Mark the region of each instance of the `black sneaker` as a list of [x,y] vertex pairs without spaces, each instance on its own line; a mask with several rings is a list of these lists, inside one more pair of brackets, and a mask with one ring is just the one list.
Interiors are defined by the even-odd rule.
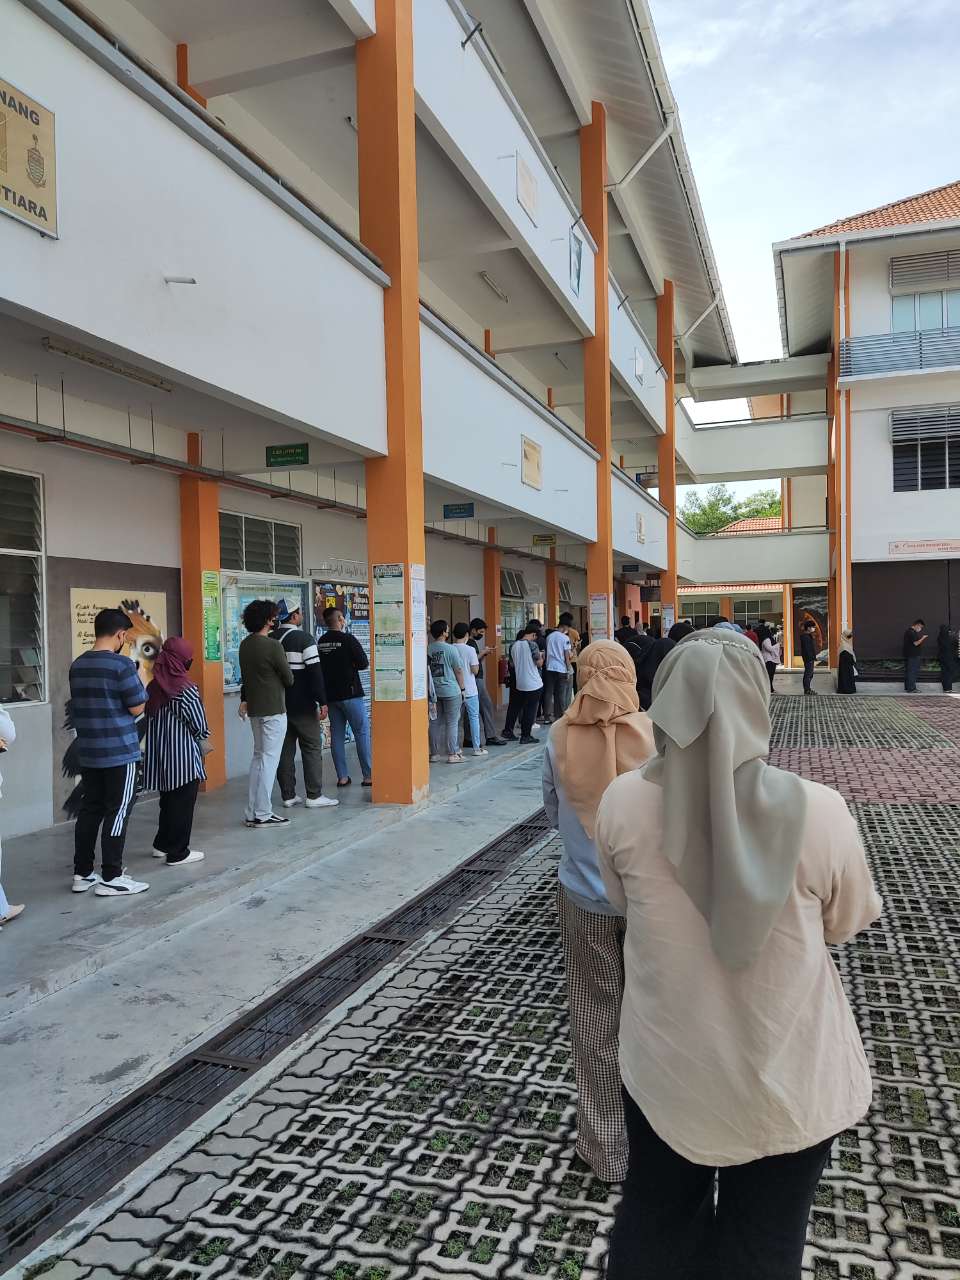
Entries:
[[513,742],[517,741],[516,735],[511,732],[507,732],[505,731],[502,735],[502,742]]
[[528,735],[526,736],[522,736],[519,740],[520,744],[523,745],[535,744],[539,742],[539,737]]
[[507,737],[497,737],[487,738],[485,744],[487,746],[498,746],[507,744]]
[[290,819],[272,813],[269,818],[261,820],[257,819],[250,820],[245,818],[244,824],[247,828],[256,829],[264,828],[273,826],[290,825]]

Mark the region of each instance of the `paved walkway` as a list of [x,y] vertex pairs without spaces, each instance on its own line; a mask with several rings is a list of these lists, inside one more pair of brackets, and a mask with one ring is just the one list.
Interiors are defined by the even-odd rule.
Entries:
[[[561,963],[553,907],[557,843],[553,838],[526,857],[500,886],[468,909],[444,933],[409,953],[333,1025],[308,1038],[241,1101],[223,1104],[88,1220],[80,1241],[47,1273],[56,1280],[136,1276],[154,1280],[248,1276],[268,1280],[426,1280],[542,1276],[555,1280],[598,1278],[616,1196],[571,1157],[574,1096],[567,1045]],[[960,1275],[960,906],[960,699],[777,699],[773,757],[807,776],[832,780],[851,798],[886,906],[883,919],[836,957],[858,1018],[875,1076],[874,1108],[864,1123],[842,1135],[817,1194],[804,1270],[806,1280],[951,1280]],[[940,795],[926,791],[931,770],[938,771]]]

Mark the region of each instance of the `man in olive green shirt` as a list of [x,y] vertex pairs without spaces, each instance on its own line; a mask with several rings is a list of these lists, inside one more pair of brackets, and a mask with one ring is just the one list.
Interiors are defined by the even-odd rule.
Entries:
[[250,771],[245,826],[256,829],[289,824],[289,820],[274,813],[272,809],[272,792],[287,727],[285,689],[293,685],[293,678],[283,646],[268,635],[274,624],[277,608],[273,601],[255,599],[243,611],[243,622],[249,634],[240,644],[239,657],[242,684],[239,711],[241,718],[249,717],[253,734],[254,748]]

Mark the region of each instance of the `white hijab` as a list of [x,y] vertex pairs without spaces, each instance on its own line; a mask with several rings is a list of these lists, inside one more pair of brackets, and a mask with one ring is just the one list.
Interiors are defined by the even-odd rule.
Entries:
[[643,767],[644,778],[664,788],[664,853],[675,868],[677,879],[709,924],[714,952],[724,966],[733,971],[748,967],[761,951],[785,904],[795,880],[806,809],[806,792],[799,777],[766,764],[770,734],[768,676],[759,652],[752,642],[730,631],[713,628],[689,635],[664,659],[654,683],[651,717],[658,754]]

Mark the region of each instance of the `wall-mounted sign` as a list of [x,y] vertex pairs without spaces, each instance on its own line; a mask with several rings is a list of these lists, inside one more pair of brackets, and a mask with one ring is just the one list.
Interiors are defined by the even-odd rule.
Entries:
[[530,601],[538,601],[542,599],[544,594],[543,589],[539,584],[528,584],[526,590],[526,599]]
[[535,226],[538,203],[538,187],[536,175],[518,151],[516,155],[516,189],[517,201],[527,214]]
[[461,502],[459,503],[443,503],[443,520],[475,519],[475,502]]
[[583,241],[574,228],[571,228],[569,239],[569,257],[570,281],[571,289],[575,296],[579,296],[582,276],[583,246]]
[[141,680],[146,684],[152,679],[153,667],[167,633],[167,597],[165,592],[145,591],[133,586],[128,589],[70,587],[70,606],[72,637],[72,657],[76,658],[94,646],[94,618],[102,609],[121,609],[133,622],[120,653],[136,662]]
[[5,80],[0,79],[0,211],[53,238],[58,236],[55,134],[55,116],[52,112]]
[[642,513],[636,512],[636,541],[641,544],[645,543],[645,518]]
[[283,467],[309,465],[309,444],[305,442],[291,444],[266,446],[266,464],[267,468],[276,467]]
[[374,659],[374,700],[379,701],[404,702],[407,696],[406,675],[406,615],[404,591],[404,565],[400,563],[385,563],[372,565],[373,587]]
[[321,562],[310,571],[313,578],[329,578],[356,584],[361,583],[366,583],[368,578],[368,567],[366,561],[338,558],[331,558]]
[[960,538],[959,539],[909,540],[893,541],[888,544],[889,555],[900,557],[936,555],[952,556],[960,553]]
[[609,639],[611,635],[611,595],[604,593],[591,593],[589,599],[589,631],[591,641]]
[[425,564],[410,563],[411,594],[411,674],[412,678],[411,699],[424,701],[427,697],[427,654],[428,640],[426,619],[427,615],[425,579]]
[[641,567],[639,563],[625,563],[620,568],[620,573],[625,574],[636,575],[642,572]]
[[662,634],[665,635],[675,625],[676,619],[675,610],[674,606],[668,605],[662,605]]
[[220,575],[218,571],[203,571],[201,575],[204,662],[222,662],[222,620],[220,586]]
[[555,534],[540,534],[534,533],[532,539],[533,546],[540,546],[555,547],[557,543]]
[[644,381],[644,354],[642,348],[636,347],[634,354],[634,377],[642,387]]
[[522,444],[521,477],[522,483],[538,490],[543,488],[542,467],[542,447],[536,442],[523,435],[521,439]]

